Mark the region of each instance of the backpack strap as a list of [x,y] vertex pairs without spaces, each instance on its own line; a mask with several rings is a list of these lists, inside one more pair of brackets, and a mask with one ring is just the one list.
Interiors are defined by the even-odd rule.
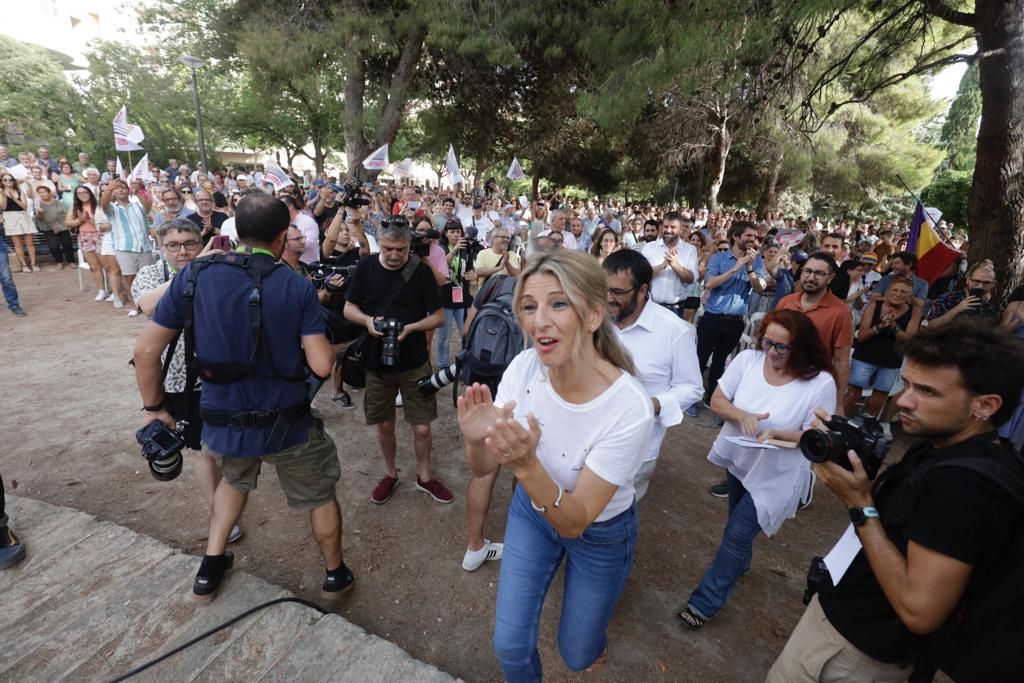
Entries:
[[[974,456],[961,456],[938,462],[927,469],[930,470],[942,467],[954,467],[973,472],[995,486],[1024,511],[1024,477],[1019,473],[992,458],[981,458]],[[1001,443],[1001,447],[1007,444]]]

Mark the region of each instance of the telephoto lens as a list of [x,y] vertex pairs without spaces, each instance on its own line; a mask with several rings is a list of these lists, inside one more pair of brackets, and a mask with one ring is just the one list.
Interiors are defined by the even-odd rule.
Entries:
[[453,363],[450,366],[443,368],[432,374],[424,377],[417,381],[417,388],[424,397],[429,397],[433,395],[441,389],[451,384],[455,379],[459,370],[458,363]]

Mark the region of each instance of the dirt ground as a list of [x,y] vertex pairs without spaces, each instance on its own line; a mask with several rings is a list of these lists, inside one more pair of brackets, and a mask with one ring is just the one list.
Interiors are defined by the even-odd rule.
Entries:
[[[140,400],[128,362],[135,337],[146,323],[92,300],[94,291],[80,292],[75,272],[52,272],[14,275],[27,319],[0,310],[0,339],[6,360],[0,367],[3,407],[0,411],[0,468],[9,492],[79,509],[148,534],[186,552],[202,555],[207,515],[190,472],[167,484],[151,478],[133,436],[140,423]],[[610,628],[610,658],[603,671],[590,676],[569,672],[558,657],[556,638],[562,580],[556,579],[544,611],[540,647],[548,681],[761,681],[801,614],[805,572],[812,555],[825,553],[849,522],[842,506],[820,484],[811,507],[786,524],[775,538],[758,538],[751,575],[742,579],[725,610],[700,632],[683,631],[674,616],[702,575],[717,548],[726,518],[726,502],[706,493],[723,473],[704,458],[718,426],[700,418],[670,430],[647,498],[641,503],[641,531],[634,569]],[[371,505],[369,494],[384,470],[373,431],[362,422],[362,393],[353,393],[357,410],[341,410],[329,403],[324,390],[316,402],[338,447],[344,473],[337,489],[344,516],[344,556],[357,577],[356,587],[335,610],[368,631],[393,641],[416,657],[469,681],[497,681],[502,677],[490,643],[498,565],[490,562],[472,574],[459,566],[465,549],[465,488],[468,476],[449,390],[440,395],[440,417],[434,424],[434,471],[457,496],[453,505],[440,505],[414,489],[415,470],[409,430],[401,429],[399,450],[402,484],[387,505]],[[305,516],[288,508],[271,468],[266,468],[241,520],[246,536],[234,546],[236,566],[306,597],[318,601],[323,568]],[[503,473],[496,488],[488,535],[500,541],[513,479]]]

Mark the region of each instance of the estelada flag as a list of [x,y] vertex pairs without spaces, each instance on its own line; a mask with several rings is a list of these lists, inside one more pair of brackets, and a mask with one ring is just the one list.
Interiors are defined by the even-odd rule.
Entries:
[[949,265],[955,262],[961,255],[958,251],[946,244],[936,230],[930,217],[928,217],[922,204],[919,200],[916,205],[914,217],[910,229],[907,250],[918,257],[917,275],[931,284],[942,274]]

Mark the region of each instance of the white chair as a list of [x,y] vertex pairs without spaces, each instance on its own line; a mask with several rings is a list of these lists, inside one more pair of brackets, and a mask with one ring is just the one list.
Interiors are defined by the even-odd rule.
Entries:
[[[84,285],[83,270],[86,272],[90,272],[90,265],[85,261],[83,251],[80,248],[76,251],[78,260],[76,269],[79,281],[80,291],[84,291]],[[101,269],[103,274],[104,286],[105,291],[109,291],[107,275],[106,271]]]

